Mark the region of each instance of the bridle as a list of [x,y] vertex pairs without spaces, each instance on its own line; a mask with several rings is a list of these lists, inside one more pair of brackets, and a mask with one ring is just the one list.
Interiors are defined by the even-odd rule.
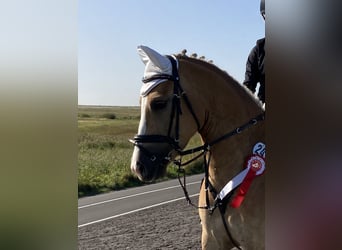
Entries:
[[[234,246],[241,249],[237,241],[233,238],[225,220],[224,215],[227,202],[231,198],[232,193],[223,200],[217,198],[218,193],[210,182],[209,178],[210,148],[214,145],[232,136],[240,133],[244,130],[252,126],[265,119],[265,112],[263,112],[239,127],[210,142],[206,142],[201,146],[186,150],[182,150],[179,144],[179,123],[180,115],[182,115],[181,102],[181,97],[185,102],[187,107],[195,120],[197,127],[197,131],[201,131],[201,127],[199,121],[187,96],[180,84],[180,80],[177,67],[177,61],[171,56],[167,56],[171,62],[172,66],[172,75],[162,74],[158,74],[148,78],[144,78],[141,80],[145,83],[155,80],[165,79],[173,82],[173,95],[171,112],[167,135],[136,135],[133,139],[129,140],[142,151],[146,155],[147,155],[151,162],[170,162],[171,160],[170,156],[160,156],[151,152],[142,145],[145,143],[167,143],[179,154],[180,159],[174,161],[174,164],[178,166],[178,180],[184,192],[185,197],[188,203],[198,209],[207,209],[211,215],[217,207],[219,209],[223,223],[227,234]],[[188,194],[186,187],[185,172],[182,167],[192,162],[201,156],[204,156],[204,169],[205,175],[203,181],[204,181],[206,197],[206,206],[197,206],[193,204]],[[196,153],[200,152],[199,154],[186,162],[182,164],[182,156]],[[211,207],[209,200],[209,191],[214,199],[214,203]],[[171,136],[173,124],[175,120],[175,137]],[[181,174],[183,174],[183,182],[181,181]]]
[[[167,56],[171,62],[172,66],[172,75],[162,74],[158,74],[151,77],[142,79],[143,83],[146,83],[155,80],[165,79],[173,82],[173,90],[172,105],[167,135],[136,135],[133,139],[129,140],[136,146],[153,162],[171,161],[169,156],[161,156],[154,154],[147,149],[142,145],[145,143],[166,143],[170,145],[173,150],[177,151],[181,156],[182,150],[179,144],[179,123],[180,115],[182,115],[181,102],[181,97],[184,100],[197,125],[197,129],[200,130],[200,124],[198,119],[186,94],[181,86],[177,66],[177,61],[171,56]],[[172,128],[175,120],[174,133],[174,137],[172,137]]]

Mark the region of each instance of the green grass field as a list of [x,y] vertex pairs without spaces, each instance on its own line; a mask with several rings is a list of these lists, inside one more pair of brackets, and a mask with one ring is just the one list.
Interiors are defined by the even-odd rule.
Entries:
[[[137,179],[131,172],[130,167],[130,161],[133,150],[133,145],[127,140],[137,133],[140,116],[140,107],[115,107],[93,106],[79,106],[78,111],[78,143],[79,147],[78,160],[78,197],[97,194],[112,190],[116,190],[145,184]],[[195,162],[186,167],[187,174],[202,173],[202,165],[200,161]],[[169,165],[166,178],[165,179],[177,177],[177,168]],[[188,147],[200,145],[200,139],[198,135],[193,137],[189,143]]]

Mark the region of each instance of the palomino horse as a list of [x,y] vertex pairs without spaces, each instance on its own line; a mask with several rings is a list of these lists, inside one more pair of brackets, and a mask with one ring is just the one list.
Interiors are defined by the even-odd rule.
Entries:
[[203,146],[190,150],[192,152],[199,152],[204,155],[205,177],[200,189],[199,203],[198,207],[202,226],[202,249],[255,249],[260,250],[265,248],[264,239],[264,201],[264,175],[256,175],[255,162],[252,158],[257,156],[257,170],[264,169],[264,162],[259,163],[265,156],[265,147],[263,143],[265,139],[264,110],[259,101],[244,87],[226,73],[210,63],[184,55],[170,56],[164,56],[145,46],[139,46],[138,51],[145,65],[145,69],[141,93],[141,118],[137,135],[132,141],[135,145],[130,169],[143,181],[151,181],[164,175],[168,164],[188,152],[183,150],[191,137],[197,132],[201,135]]

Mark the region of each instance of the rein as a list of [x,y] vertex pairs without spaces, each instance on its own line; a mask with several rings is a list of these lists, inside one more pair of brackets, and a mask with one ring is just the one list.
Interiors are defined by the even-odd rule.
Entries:
[[[211,156],[210,152],[210,148],[214,145],[239,133],[265,119],[265,115],[266,114],[262,113],[241,126],[231,131],[216,139],[209,143],[205,143],[204,145],[194,148],[180,152],[181,157],[185,155],[192,154],[199,151],[203,151],[201,153],[190,160],[182,164],[181,158],[173,163],[179,167],[178,174],[178,178],[182,188],[185,194],[187,202],[197,208],[203,209],[207,209],[212,212],[216,208],[220,205],[217,198],[216,200],[217,195],[216,191],[212,185],[209,180],[209,175],[208,170],[209,172],[210,156]],[[186,165],[197,159],[203,155],[204,157],[204,161],[205,179],[204,177],[206,193],[209,189],[215,199],[215,203],[212,207],[210,206],[207,197],[207,205],[203,207],[199,207],[193,204],[190,199],[187,190],[186,192],[185,177],[185,172],[181,167]],[[180,173],[183,173],[184,177],[183,185],[180,178]],[[206,155],[209,154],[208,159],[207,159]]]
[[[174,82],[174,86],[172,103],[172,107],[167,136],[163,135],[136,135],[130,142],[141,149],[143,153],[150,157],[150,161],[166,161],[171,162],[170,156],[164,157],[153,154],[142,145],[144,143],[167,143],[172,146],[173,149],[177,151],[180,156],[180,160],[174,160],[174,164],[178,166],[178,178],[180,185],[182,188],[186,199],[189,204],[198,209],[207,209],[211,215],[217,207],[219,209],[227,235],[237,249],[241,249],[241,248],[236,240],[232,237],[224,217],[225,210],[225,206],[232,195],[231,193],[222,199],[218,199],[218,194],[209,179],[209,168],[211,156],[210,148],[214,145],[235,135],[240,133],[250,127],[265,119],[265,112],[262,113],[250,120],[241,126],[233,130],[210,142],[194,148],[183,151],[179,145],[179,119],[182,112],[180,103],[181,97],[184,100],[197,125],[198,132],[202,129],[198,119],[186,94],[181,86],[177,66],[177,61],[171,56],[167,56],[172,64],[172,75],[162,74],[158,74],[151,77],[141,79],[145,83],[159,79],[166,79]],[[192,203],[186,188],[186,178],[185,171],[182,167],[192,162],[202,156],[204,156],[204,167],[205,175],[202,184],[204,180],[206,196],[206,206],[198,206]],[[182,164],[182,156],[200,152],[199,154],[186,162]],[[175,120],[175,138],[171,138],[171,132],[174,120]],[[215,201],[213,205],[210,207],[209,193],[210,192]],[[183,182],[181,181],[181,174],[183,174]]]

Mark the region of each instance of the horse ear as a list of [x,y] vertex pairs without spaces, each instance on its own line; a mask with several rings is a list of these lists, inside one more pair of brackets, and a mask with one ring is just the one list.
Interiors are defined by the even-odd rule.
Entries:
[[160,73],[172,74],[172,66],[170,60],[166,57],[160,54],[154,50],[146,46],[140,45],[137,49],[140,57],[145,65],[152,71],[156,71]]

